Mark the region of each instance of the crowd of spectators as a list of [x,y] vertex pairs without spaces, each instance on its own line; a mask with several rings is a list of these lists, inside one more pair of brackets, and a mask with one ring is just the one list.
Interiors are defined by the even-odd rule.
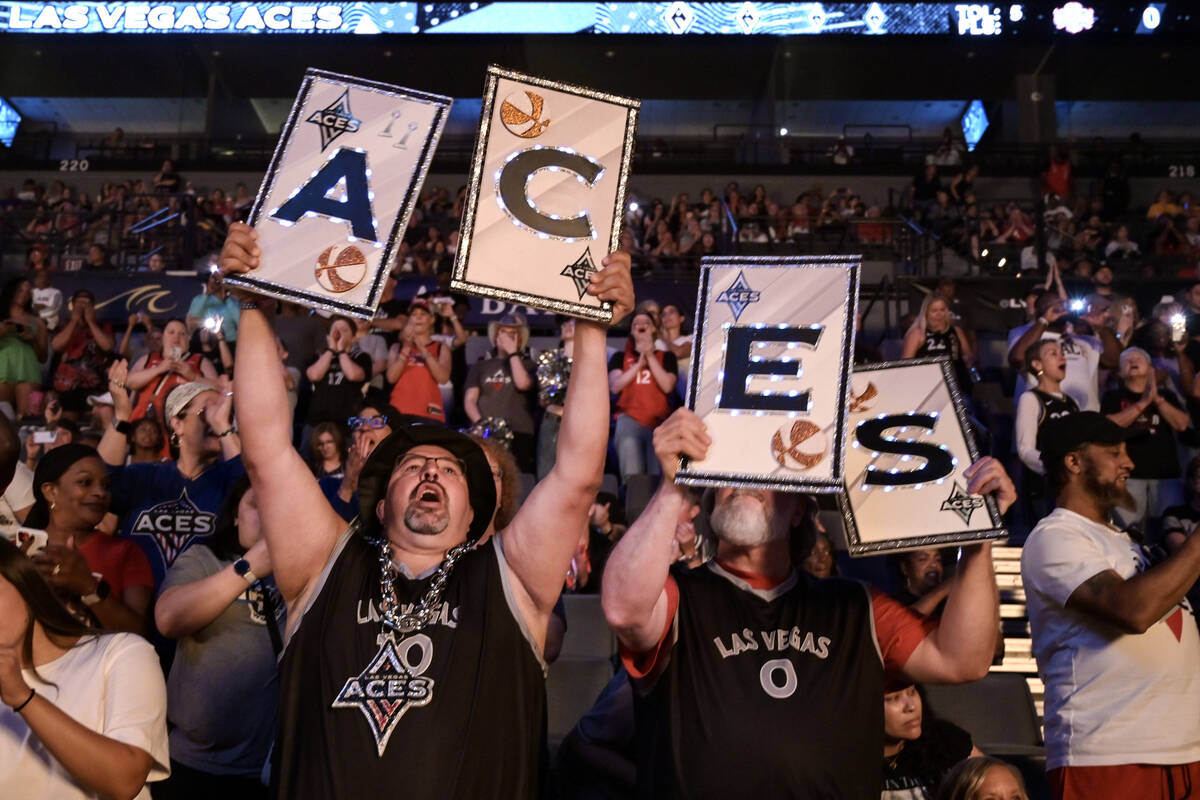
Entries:
[[[197,254],[212,250],[249,210],[247,190],[199,192],[167,162],[150,186],[138,181],[107,185],[95,200],[58,183],[47,190],[31,183],[0,198],[0,225],[28,243],[28,270],[0,289],[0,408],[19,431],[17,475],[0,501],[0,528],[20,542],[32,527],[48,534],[34,562],[0,548],[0,582],[16,586],[38,624],[60,638],[102,629],[147,637],[168,673],[143,639],[124,635],[88,644],[75,669],[105,672],[118,662],[130,665],[120,680],[150,689],[126,709],[133,755],[119,747],[96,753],[114,759],[115,778],[65,763],[63,780],[108,790],[173,776],[154,788],[154,797],[187,797],[196,785],[263,796],[258,774],[270,745],[274,697],[257,690],[271,681],[285,619],[244,467],[232,400],[240,310],[216,272],[206,276],[183,319],[156,319],[140,312],[118,323],[100,318],[86,289],[66,298],[54,284],[68,254],[84,257],[81,269],[178,267],[186,251],[173,241],[188,223],[204,231]],[[1042,180],[1047,263],[1030,265],[1045,281],[1027,295],[1026,324],[1008,332],[1008,377],[1015,377],[1013,432],[1027,522],[1043,517],[1052,505],[1038,432],[1051,421],[1092,410],[1141,435],[1130,440],[1129,503],[1115,514],[1144,543],[1170,553],[1182,550],[1200,513],[1200,281],[1147,309],[1113,289],[1115,275],[1163,274],[1164,257],[1188,265],[1200,244],[1200,220],[1189,195],[1163,192],[1144,213],[1132,208],[1118,160],[1095,197],[1083,197],[1070,179],[1069,155],[1056,151]],[[485,444],[501,504],[492,528],[503,529],[532,483],[552,470],[573,353],[574,320],[561,318],[557,336],[535,342],[526,319],[513,312],[476,331],[465,325],[463,299],[433,293],[389,300],[373,322],[325,316],[284,304],[276,321],[278,364],[292,412],[293,446],[304,456],[334,511],[348,521],[359,515],[358,483],[371,450],[407,418],[418,417],[465,429]],[[607,465],[616,491],[598,494],[563,586],[568,593],[598,593],[606,561],[647,497],[634,498],[661,470],[654,432],[683,403],[692,352],[688,309],[642,297],[625,336],[610,339],[608,369],[613,414]],[[812,188],[781,205],[759,184],[746,196],[731,182],[724,191],[631,205],[621,243],[645,265],[696,265],[700,256],[852,227],[860,244],[887,244],[892,228],[868,222],[885,214],[848,188]],[[910,682],[885,687],[882,797],[933,797],[967,797],[990,780],[1023,797],[1021,777],[1000,762],[981,758],[968,733],[936,719],[923,704],[920,687]],[[1017,201],[980,213],[976,168],[950,145],[913,180],[905,208],[948,245],[982,261],[989,246],[1029,245],[1037,236],[1037,220]],[[978,377],[979,338],[953,280],[944,280],[911,317],[898,355],[949,357],[968,401]],[[434,187],[423,194],[386,295],[404,272],[446,277],[456,250],[464,194]],[[939,552],[921,551],[898,561],[896,600],[936,620],[952,585]],[[818,579],[839,573],[831,542],[814,516],[798,537],[794,563]],[[673,543],[679,561],[701,564],[713,549],[697,523],[698,500]],[[127,233],[158,214],[165,221],[131,246]],[[108,724],[83,707],[69,712],[98,731]],[[226,750],[211,744],[217,729],[237,740]],[[135,264],[109,262],[113,251],[138,253]],[[221,694],[231,701],[211,711],[195,707]],[[47,670],[67,688],[75,676]],[[235,581],[224,568],[247,564]]]

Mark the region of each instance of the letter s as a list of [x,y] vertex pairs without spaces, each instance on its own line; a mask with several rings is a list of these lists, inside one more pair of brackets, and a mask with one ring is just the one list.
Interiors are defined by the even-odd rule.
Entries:
[[954,467],[954,460],[950,453],[939,446],[928,442],[910,442],[884,438],[883,433],[889,429],[901,427],[918,427],[934,432],[937,421],[936,414],[920,413],[911,413],[886,416],[864,421],[857,426],[854,435],[861,446],[875,452],[918,457],[926,460],[925,464],[915,469],[893,472],[868,469],[863,480],[865,485],[900,487],[932,482],[950,475]]

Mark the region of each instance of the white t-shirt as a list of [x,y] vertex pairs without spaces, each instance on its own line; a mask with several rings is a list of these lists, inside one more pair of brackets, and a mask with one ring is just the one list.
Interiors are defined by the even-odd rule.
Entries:
[[19,510],[29,508],[35,501],[33,486],[34,473],[22,462],[18,462],[11,482],[0,498],[0,534],[8,534],[15,535],[20,523],[15,512]]
[[[1062,390],[1076,401],[1082,411],[1099,411],[1099,360],[1104,347],[1097,338],[1071,333],[1070,341],[1063,344],[1063,351],[1066,362],[1065,377],[1061,385]],[[1029,388],[1027,372],[1022,368],[1018,372],[1014,393],[1017,398]],[[1008,335],[1007,340],[1009,351],[1033,323],[1013,328]],[[1064,337],[1059,333],[1046,331],[1041,338],[1060,340]]]
[[1141,635],[1123,634],[1086,613],[1064,608],[1068,598],[1083,582],[1109,569],[1127,579],[1145,570],[1148,565],[1141,550],[1126,534],[1060,507],[1037,524],[1022,550],[1022,572],[1035,656],[1045,688],[1045,729],[1047,768],[1128,764],[1181,764],[1200,760],[1200,639],[1193,610],[1185,599]]
[[60,312],[63,300],[62,292],[58,289],[53,287],[48,287],[44,289],[36,288],[32,289],[32,302],[37,309],[39,315],[47,325],[49,330],[54,330],[58,325]]
[[[105,634],[81,643],[56,660],[36,670],[51,685],[37,681],[30,669],[22,671],[27,684],[80,724],[107,737],[148,752],[154,763],[146,781],[164,780],[169,774],[168,740],[166,722],[166,690],[159,661],[153,647],[141,637],[128,633]],[[53,798],[57,800],[82,800],[98,797],[80,787],[18,715],[6,706],[0,707],[0,798]],[[150,790],[144,786],[135,800],[150,800]]]

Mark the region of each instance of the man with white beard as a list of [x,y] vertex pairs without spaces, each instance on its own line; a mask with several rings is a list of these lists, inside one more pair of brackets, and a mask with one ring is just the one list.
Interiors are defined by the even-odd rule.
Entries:
[[[911,681],[942,683],[970,681],[984,676],[991,661],[998,618],[998,597],[988,543],[966,548],[939,624],[856,582],[839,579],[816,580],[795,568],[790,557],[789,530],[810,520],[808,500],[802,495],[733,488],[712,491],[710,524],[719,541],[715,559],[693,570],[672,570],[674,532],[684,506],[683,491],[673,483],[679,455],[702,461],[710,443],[703,421],[682,408],[654,431],[654,447],[665,477],[655,497],[612,552],[604,573],[602,601],[606,617],[618,636],[625,665],[634,681],[638,748],[638,797],[867,797],[879,792],[884,731],[880,703],[886,674],[901,674]],[[1003,513],[1017,497],[1011,481],[998,461],[986,457],[966,470],[969,494],[993,494]]]

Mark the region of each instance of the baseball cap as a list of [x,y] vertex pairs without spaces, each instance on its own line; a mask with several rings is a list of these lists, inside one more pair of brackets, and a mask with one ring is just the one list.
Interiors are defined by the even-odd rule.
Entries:
[[462,461],[465,467],[469,499],[475,514],[466,535],[469,541],[477,541],[486,530],[493,516],[497,500],[493,475],[485,454],[476,442],[467,436],[436,423],[393,426],[393,433],[377,445],[363,466],[358,487],[360,513],[359,522],[364,535],[377,538],[383,534],[382,526],[374,510],[378,501],[384,497],[395,466],[400,457],[417,446],[426,445],[441,447]]
[[1037,435],[1037,446],[1041,453],[1043,462],[1047,464],[1072,452],[1087,444],[1111,445],[1129,441],[1141,435],[1143,430],[1120,426],[1101,413],[1092,411],[1082,411],[1047,421]]
[[176,416],[198,395],[206,391],[216,391],[211,385],[196,381],[192,381],[178,386],[170,391],[164,404],[164,412],[167,420]]

